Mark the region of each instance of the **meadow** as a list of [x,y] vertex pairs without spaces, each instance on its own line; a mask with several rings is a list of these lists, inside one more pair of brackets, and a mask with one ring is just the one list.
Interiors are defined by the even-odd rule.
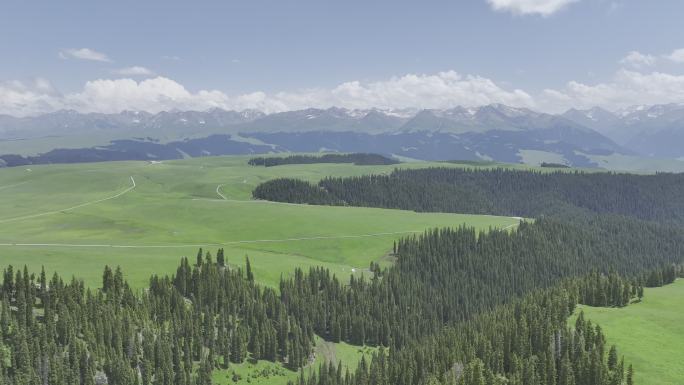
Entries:
[[183,255],[193,259],[200,247],[213,254],[222,246],[229,264],[243,266],[248,255],[257,280],[268,285],[276,285],[281,276],[291,274],[296,267],[324,266],[340,276],[363,272],[371,261],[388,263],[393,241],[400,237],[435,227],[467,224],[481,229],[516,226],[517,218],[416,212],[383,209],[279,204],[251,200],[251,191],[257,184],[275,177],[293,177],[316,181],[326,176],[347,176],[389,172],[396,167],[425,167],[438,165],[424,162],[387,166],[357,166],[346,164],[291,165],[266,168],[247,165],[248,157],[212,157],[160,162],[115,162],[25,167],[0,169],[0,265],[27,266],[36,273],[43,265],[48,274],[54,271],[68,277],[73,275],[84,280],[89,286],[99,286],[104,265],[121,266],[129,282],[136,288],[145,287],[150,275],[173,273]]
[[259,385],[285,385],[288,381],[297,382],[302,372],[307,376],[317,371],[321,364],[327,364],[331,362],[336,365],[341,364],[343,376],[347,370],[353,374],[363,356],[369,364],[371,356],[379,349],[374,347],[350,345],[344,342],[336,343],[328,342],[316,336],[316,344],[312,360],[309,365],[297,371],[288,370],[282,364],[262,360],[258,361],[248,360],[240,364],[233,364],[227,369],[215,370],[212,375],[212,383],[218,385],[240,385],[244,384]]
[[682,385],[684,377],[684,309],[684,279],[679,279],[673,284],[657,288],[647,288],[642,302],[632,304],[623,308],[600,308],[581,306],[576,312],[575,317],[580,310],[584,311],[585,317],[594,323],[600,325],[607,337],[609,344],[616,344],[627,365],[631,363],[635,371],[635,382],[639,384],[658,385]]

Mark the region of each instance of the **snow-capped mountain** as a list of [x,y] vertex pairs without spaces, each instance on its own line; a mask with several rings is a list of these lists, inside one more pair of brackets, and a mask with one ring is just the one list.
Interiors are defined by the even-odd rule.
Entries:
[[684,104],[667,104],[648,106],[640,105],[618,110],[614,113],[598,108],[594,108],[590,110],[570,110],[563,114],[564,117],[577,123],[592,128],[610,138],[616,142],[642,155],[666,158],[679,158],[684,157]]
[[[168,111],[155,114],[127,110],[118,114],[82,114],[72,111],[62,111],[31,118],[0,117],[0,145],[0,154],[13,152],[5,149],[21,148],[28,143],[50,143],[49,136],[60,144],[53,147],[38,147],[40,151],[30,152],[16,151],[30,156],[0,157],[8,165],[52,162],[91,161],[115,159],[166,159],[179,157],[291,151],[310,152],[325,150],[345,152],[375,152],[425,160],[479,159],[532,163],[551,160],[579,166],[596,166],[592,156],[615,154],[630,154],[630,152],[594,130],[567,118],[498,104],[473,108],[459,107],[442,110],[384,110],[380,109],[354,110],[340,108],[310,109],[267,114],[252,110],[238,112],[215,109],[207,111]],[[69,138],[79,138],[74,146]]]
[[242,132],[295,132],[328,131],[334,132],[345,131],[375,133],[396,130],[405,122],[406,118],[390,113],[375,109],[369,110],[351,110],[333,107],[326,109],[319,109],[313,108],[296,111],[291,111],[271,114],[237,126],[238,130]]

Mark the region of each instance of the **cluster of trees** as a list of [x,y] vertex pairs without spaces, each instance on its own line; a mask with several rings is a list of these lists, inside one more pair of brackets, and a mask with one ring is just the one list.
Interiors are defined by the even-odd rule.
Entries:
[[560,163],[546,162],[542,162],[540,165],[541,167],[546,168],[569,168],[571,167],[566,164]]
[[[309,182],[297,179],[282,179],[278,178],[258,185],[252,192],[253,198],[275,201],[304,204],[325,205],[342,205],[342,202],[333,197],[322,188]],[[277,196],[279,199],[272,199]]]
[[633,217],[637,219],[684,224],[684,174],[669,174],[639,175],[606,173],[517,171],[502,169],[476,170],[453,168],[398,169],[388,175],[374,175],[340,178],[325,178],[316,185],[306,183],[297,183],[291,179],[268,181],[253,191],[254,198],[286,202],[294,196],[301,196],[312,204],[343,205],[371,207],[393,208],[429,212],[449,212],[530,217],[549,216],[575,216],[579,214],[612,214]]
[[353,153],[349,154],[335,154],[313,155],[293,155],[281,157],[259,157],[251,158],[248,162],[249,165],[270,167],[274,166],[292,164],[336,163],[352,163],[355,165],[387,165],[398,164],[398,161],[378,154],[366,153]]
[[326,366],[306,379],[303,375],[296,384],[303,385],[562,385],[632,385],[634,373],[630,365],[627,369],[615,346],[607,346],[605,336],[599,326],[594,325],[580,313],[574,327],[567,327],[567,320],[577,305],[576,282],[566,281],[549,289],[533,292],[509,304],[497,306],[494,310],[445,328],[424,338],[413,341],[405,349],[384,351],[380,350],[370,361],[362,360],[354,374],[344,376],[332,366]]

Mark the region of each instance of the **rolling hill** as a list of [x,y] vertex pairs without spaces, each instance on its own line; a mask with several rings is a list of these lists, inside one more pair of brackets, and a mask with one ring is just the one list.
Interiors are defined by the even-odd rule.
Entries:
[[[224,247],[229,264],[243,265],[245,255],[249,255],[256,275],[267,285],[276,285],[281,275],[293,273],[294,267],[324,266],[340,276],[363,271],[371,261],[388,262],[386,255],[394,240],[404,235],[436,226],[456,226],[466,223],[482,228],[514,226],[519,221],[513,218],[448,214],[420,214],[410,211],[265,203],[251,200],[252,189],[261,182],[284,175],[315,181],[330,175],[345,176],[390,172],[395,166],[356,166],[349,164],[321,164],[262,167],[248,166],[248,157],[212,157],[156,163],[144,162],[112,162],[7,168],[0,171],[0,264],[27,265],[37,273],[43,265],[49,271],[57,271],[67,276],[77,275],[90,285],[100,286],[103,265],[117,263],[129,274],[128,280],[137,287],[145,285],[151,273],[171,273],[182,256],[195,256],[199,247],[214,253]],[[427,167],[427,163],[402,165],[402,167]]]

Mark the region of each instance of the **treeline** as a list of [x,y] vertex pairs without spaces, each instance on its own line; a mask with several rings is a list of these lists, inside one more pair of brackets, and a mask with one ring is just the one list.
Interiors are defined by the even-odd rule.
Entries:
[[295,195],[301,203],[392,208],[429,212],[448,212],[528,217],[551,216],[573,216],[591,214],[615,214],[646,220],[684,224],[684,174],[670,174],[640,175],[607,173],[514,171],[505,169],[475,170],[452,168],[411,169],[397,170],[388,175],[375,175],[341,178],[325,178],[315,185],[290,179],[277,179],[260,184],[253,192],[253,196],[258,199],[287,202]]
[[569,168],[571,167],[566,164],[560,163],[545,162],[540,163],[540,167],[547,168]]
[[281,157],[257,157],[249,159],[248,164],[254,166],[262,166],[269,167],[281,165],[296,164],[334,163],[352,163],[355,165],[387,165],[398,164],[398,161],[378,154],[366,153],[352,153],[350,154],[335,154],[313,155],[293,155]]

